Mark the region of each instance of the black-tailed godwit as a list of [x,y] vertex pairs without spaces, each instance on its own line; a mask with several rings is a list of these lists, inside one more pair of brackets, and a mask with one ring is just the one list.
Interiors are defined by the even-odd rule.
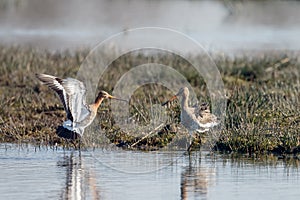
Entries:
[[[169,102],[173,101],[175,99],[180,96],[181,96],[181,113],[180,117],[181,119],[181,123],[188,131],[191,137],[193,137],[193,134],[196,130],[196,132],[201,133],[208,131],[209,131],[210,128],[215,126],[219,124],[219,120],[218,119],[215,115],[210,112],[209,106],[207,103],[203,103],[199,106],[191,107],[188,106],[189,91],[187,87],[184,87],[179,90],[179,92],[170,99],[161,105],[163,106]],[[192,142],[190,138],[190,140],[190,146]]]
[[92,123],[96,116],[98,108],[101,104],[103,100],[109,98],[125,101],[127,100],[120,99],[113,96],[104,91],[100,91],[93,104],[87,105],[86,102],[86,89],[83,83],[76,79],[70,78],[62,79],[54,76],[43,74],[36,74],[36,77],[42,82],[53,90],[57,93],[63,105],[67,115],[67,121],[63,122],[63,126],[59,126],[57,129],[58,136],[68,139],[76,139],[81,137],[84,133],[84,129]]

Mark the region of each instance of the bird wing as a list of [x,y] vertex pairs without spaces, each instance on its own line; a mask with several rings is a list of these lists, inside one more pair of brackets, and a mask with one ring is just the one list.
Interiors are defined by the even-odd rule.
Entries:
[[201,127],[205,128],[209,128],[218,125],[217,117],[213,114],[210,112],[210,108],[208,103],[200,103],[202,104],[193,107],[192,109],[194,109],[194,113]]
[[71,111],[74,121],[77,122],[82,121],[90,112],[86,104],[86,89],[83,83],[75,79],[71,78],[66,78],[68,79],[63,79],[63,80],[62,84],[65,90],[68,97],[69,102],[68,102],[70,113]]
[[67,114],[67,118],[73,122],[78,122],[78,120],[83,118],[90,113],[89,109],[87,108],[85,100],[86,96],[86,90],[82,82],[79,81],[75,79],[69,78],[65,79],[61,79],[57,77],[49,75],[43,74],[36,74],[37,78],[57,93],[62,103]]
[[201,103],[200,105],[196,105],[192,107],[193,111],[193,112],[198,120],[201,118],[203,118],[203,114],[206,113],[210,113],[209,104],[207,103]]
[[36,74],[37,78],[50,88],[55,91],[58,95],[62,103],[67,114],[67,118],[73,121],[73,117],[68,104],[69,100],[68,100],[69,98],[62,84],[63,80],[57,77],[49,75],[43,74]]

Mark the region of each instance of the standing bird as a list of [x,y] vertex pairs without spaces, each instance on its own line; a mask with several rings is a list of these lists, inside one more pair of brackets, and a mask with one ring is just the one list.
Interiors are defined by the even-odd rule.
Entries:
[[91,124],[95,118],[97,113],[98,108],[101,104],[103,100],[109,98],[125,101],[127,100],[120,99],[113,96],[104,91],[100,91],[93,104],[87,105],[86,102],[86,89],[83,83],[76,79],[70,78],[62,79],[54,76],[43,74],[36,74],[36,77],[42,82],[53,90],[57,93],[63,105],[67,115],[67,121],[63,122],[63,126],[59,126],[57,129],[58,136],[68,139],[76,139],[82,137],[85,128]]
[[[212,127],[216,126],[220,123],[218,119],[215,115],[211,113],[209,109],[209,105],[207,103],[203,103],[199,106],[189,107],[188,105],[189,91],[187,87],[182,87],[177,94],[170,99],[161,105],[163,106],[180,96],[182,97],[181,102],[181,113],[180,117],[181,119],[181,123],[188,131],[190,135],[190,137],[193,137],[193,134],[196,130],[196,132],[201,133],[208,131]],[[189,151],[192,143],[192,141],[190,138],[188,151]]]

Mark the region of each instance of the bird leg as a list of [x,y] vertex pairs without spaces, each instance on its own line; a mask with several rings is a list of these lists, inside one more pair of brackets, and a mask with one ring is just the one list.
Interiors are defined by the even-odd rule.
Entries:
[[194,136],[193,138],[193,132],[189,132],[189,145],[187,150],[190,155],[190,153],[193,141]]
[[65,139],[69,142],[68,143],[70,142],[73,146],[74,149],[77,149],[76,141],[74,140]]
[[[189,132],[189,137],[190,135],[189,140],[189,146],[187,150],[189,152],[190,152],[193,144],[194,144],[194,139],[195,141],[196,137],[193,133],[194,132]],[[199,140],[199,144],[201,148],[202,141],[200,132],[201,133],[203,133],[208,131],[208,129],[202,129],[204,130],[200,129],[202,130],[196,130],[197,134],[198,132]]]
[[79,142],[78,147],[79,152],[81,152],[81,138],[79,138],[78,144]]

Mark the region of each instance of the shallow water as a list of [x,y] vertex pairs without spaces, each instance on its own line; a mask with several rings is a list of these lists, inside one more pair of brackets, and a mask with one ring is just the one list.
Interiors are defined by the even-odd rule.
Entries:
[[295,160],[291,162],[274,159],[255,159],[240,158],[236,159],[223,157],[219,155],[210,155],[206,152],[193,152],[190,158],[182,152],[138,152],[115,149],[97,149],[93,151],[76,151],[59,149],[55,150],[48,147],[36,148],[30,145],[1,144],[0,155],[0,199],[7,199],[127,199],[284,199],[298,199],[300,194],[299,186],[300,180],[299,161]]
[[83,3],[78,0],[66,0],[54,2],[50,0],[5,0],[0,2],[0,43],[24,45],[30,45],[41,48],[52,49],[71,49],[85,46],[92,47],[110,36],[125,30],[141,27],[160,27],[173,29],[188,35],[199,42],[208,50],[230,50],[234,51],[242,49],[250,50],[281,49],[300,50],[300,26],[299,15],[300,1],[192,1],[165,1],[135,0],[125,1],[93,0]]

